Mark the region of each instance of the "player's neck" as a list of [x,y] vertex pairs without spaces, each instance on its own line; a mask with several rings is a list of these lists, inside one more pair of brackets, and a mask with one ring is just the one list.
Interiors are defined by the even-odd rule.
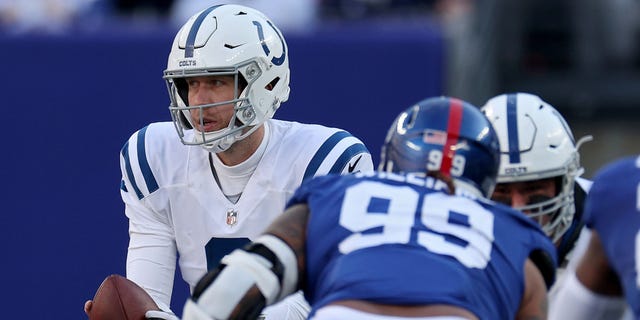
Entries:
[[237,141],[228,149],[223,152],[217,153],[218,157],[223,164],[227,166],[235,166],[247,160],[256,152],[264,138],[265,132],[265,128],[262,124],[257,130],[243,140]]
[[219,156],[209,153],[209,159],[212,173],[216,182],[225,196],[233,203],[237,203],[250,179],[258,166],[261,159],[266,150],[269,138],[269,131],[267,126],[260,128],[263,133],[263,138],[258,146],[247,159],[236,165],[229,166],[223,163]]

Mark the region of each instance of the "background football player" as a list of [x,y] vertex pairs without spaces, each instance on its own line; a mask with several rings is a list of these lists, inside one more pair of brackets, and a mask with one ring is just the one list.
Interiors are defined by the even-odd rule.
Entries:
[[[580,177],[584,170],[580,164],[579,146],[583,143],[591,140],[591,136],[585,136],[576,142],[567,121],[554,107],[537,96],[529,93],[506,93],[492,98],[481,108],[492,123],[500,140],[501,150],[501,162],[498,177],[498,183],[492,196],[493,200],[504,203],[522,211],[540,224],[557,248],[559,265],[558,280],[550,292],[550,318],[554,313],[556,292],[567,278],[566,274],[574,272],[576,266],[588,243],[590,235],[582,220],[585,198],[592,182]],[[609,299],[603,299],[602,304],[607,306]],[[618,304],[612,301],[614,308]]]

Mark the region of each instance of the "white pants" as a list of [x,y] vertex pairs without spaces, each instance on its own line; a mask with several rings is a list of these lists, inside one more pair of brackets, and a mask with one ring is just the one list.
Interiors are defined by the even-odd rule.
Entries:
[[346,319],[355,320],[466,320],[468,319],[456,316],[443,316],[421,317],[406,317],[392,316],[373,314],[350,308],[343,306],[333,305],[329,305],[318,310],[310,320],[342,320]]

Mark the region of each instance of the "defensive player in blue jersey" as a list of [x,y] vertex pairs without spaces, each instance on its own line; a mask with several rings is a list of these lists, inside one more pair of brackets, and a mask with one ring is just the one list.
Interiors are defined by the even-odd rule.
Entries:
[[253,243],[224,257],[220,266],[203,277],[185,306],[183,316],[185,320],[204,319],[254,319],[263,307],[278,301],[299,289],[303,290],[312,307],[310,319],[318,320],[341,319],[544,319],[546,315],[546,290],[555,280],[555,248],[539,226],[521,212],[487,199],[495,186],[499,160],[498,139],[487,118],[474,106],[455,98],[439,97],[424,100],[402,112],[391,126],[382,149],[380,172],[360,172],[355,175],[329,175],[315,178],[302,184],[288,204],[288,209]]
[[560,315],[564,319],[588,319],[605,318],[597,300],[593,299],[594,294],[611,298],[624,295],[635,319],[640,319],[640,157],[635,156],[617,160],[602,168],[596,175],[585,205],[585,220],[588,227],[592,229],[592,236],[586,252],[576,270],[576,276],[570,279],[570,285],[563,286],[558,294],[558,305],[562,307]]
[[[152,316],[171,318],[170,303],[177,257],[182,276],[192,289],[208,269],[215,267],[222,256],[261,234],[273,219],[280,214],[297,187],[305,180],[319,175],[374,170],[371,155],[361,141],[343,129],[272,119],[275,112],[290,96],[288,47],[282,34],[270,19],[254,9],[238,5],[218,5],[194,14],[178,32],[172,45],[164,75],[169,91],[172,122],[153,123],[133,134],[121,151],[122,184],[121,193],[129,223],[130,239],[127,258],[126,275],[148,292],[166,313]],[[291,300],[265,311],[267,320],[306,319],[308,306],[300,294]]]

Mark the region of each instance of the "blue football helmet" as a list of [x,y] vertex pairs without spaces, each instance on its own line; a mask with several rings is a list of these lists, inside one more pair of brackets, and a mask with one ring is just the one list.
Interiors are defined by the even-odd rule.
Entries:
[[477,189],[485,197],[489,197],[494,189],[500,161],[499,140],[491,124],[478,108],[464,101],[449,97],[436,97],[423,100],[401,113],[394,122],[388,132],[381,153],[380,171],[400,173],[426,173],[435,171],[452,178],[456,184],[465,184]]

